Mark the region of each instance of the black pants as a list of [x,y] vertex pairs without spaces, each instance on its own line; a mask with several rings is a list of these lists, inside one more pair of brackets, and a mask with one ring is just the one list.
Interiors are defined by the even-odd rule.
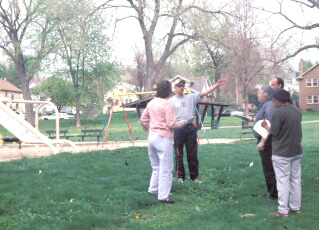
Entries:
[[189,124],[185,126],[174,130],[174,145],[176,157],[176,177],[185,179],[185,171],[183,161],[183,149],[184,145],[186,146],[187,158],[189,168],[190,176],[191,179],[194,180],[198,177],[198,169],[199,165],[198,158],[198,151],[197,134],[197,130],[193,124]]
[[263,150],[260,150],[259,153],[261,158],[264,174],[264,175],[266,182],[267,189],[269,193],[269,196],[273,198],[278,198],[278,193],[276,185],[276,180],[275,173],[273,168],[272,159],[272,152],[271,141],[271,137],[269,137],[266,142]]

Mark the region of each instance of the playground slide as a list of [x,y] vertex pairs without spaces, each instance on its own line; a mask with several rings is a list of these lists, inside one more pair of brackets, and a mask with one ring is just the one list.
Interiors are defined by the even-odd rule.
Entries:
[[52,150],[53,154],[57,154],[57,148],[52,144],[58,144],[67,143],[71,145],[76,152],[80,152],[79,151],[75,144],[68,140],[52,140],[47,137],[40,132],[29,123],[22,118],[2,102],[0,100],[0,124],[19,139],[21,141],[25,143],[36,144],[46,144]]

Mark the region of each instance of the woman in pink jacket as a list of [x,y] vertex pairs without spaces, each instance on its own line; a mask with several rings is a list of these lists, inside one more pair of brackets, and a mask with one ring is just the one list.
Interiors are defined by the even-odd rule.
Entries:
[[148,103],[148,104],[142,115],[141,120],[142,124],[149,129],[148,146],[148,153],[152,168],[152,174],[148,191],[151,194],[158,194],[158,201],[164,203],[175,203],[175,201],[169,197],[171,190],[173,178],[173,155],[174,151],[173,144],[173,129],[186,125],[187,120],[180,121],[176,121],[173,104],[167,100],[171,91],[171,85],[169,81],[163,80],[157,84],[156,97]]

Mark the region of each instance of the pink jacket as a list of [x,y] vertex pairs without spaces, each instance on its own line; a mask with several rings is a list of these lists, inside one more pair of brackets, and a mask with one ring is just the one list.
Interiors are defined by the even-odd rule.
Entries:
[[182,125],[181,121],[176,121],[175,111],[172,103],[166,99],[157,97],[149,102],[140,119],[143,125],[148,128],[150,132],[155,133],[161,136],[173,138],[173,129],[181,127]]

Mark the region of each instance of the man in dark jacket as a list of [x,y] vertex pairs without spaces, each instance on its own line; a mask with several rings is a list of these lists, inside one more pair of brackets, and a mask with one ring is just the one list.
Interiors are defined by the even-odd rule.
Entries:
[[[267,187],[269,194],[269,199],[274,200],[278,199],[278,193],[276,185],[276,179],[274,170],[272,162],[272,148],[271,141],[272,137],[270,135],[264,144],[263,148],[258,149],[262,162],[263,169]],[[274,104],[272,100],[273,90],[270,86],[266,85],[262,85],[258,93],[258,100],[261,104],[258,113],[255,118],[250,117],[248,116],[249,121],[254,121],[255,123],[261,120],[267,119],[272,124],[272,119],[275,109]],[[254,134],[257,139],[259,145],[261,141],[262,137],[258,133],[254,131]]]

